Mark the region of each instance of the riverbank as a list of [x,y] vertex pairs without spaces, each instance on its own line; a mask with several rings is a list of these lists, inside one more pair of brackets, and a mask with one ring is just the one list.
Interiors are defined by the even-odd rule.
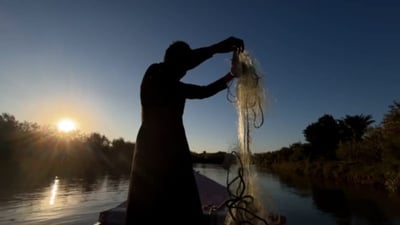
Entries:
[[386,190],[391,193],[400,192],[400,165],[398,164],[379,163],[373,164],[365,164],[353,162],[335,161],[316,161],[312,162],[305,160],[301,161],[293,162],[284,162],[265,164],[255,164],[261,169],[270,171],[274,173],[283,174],[295,174],[301,176],[305,176],[312,180],[328,181],[333,183],[362,186],[369,186]]

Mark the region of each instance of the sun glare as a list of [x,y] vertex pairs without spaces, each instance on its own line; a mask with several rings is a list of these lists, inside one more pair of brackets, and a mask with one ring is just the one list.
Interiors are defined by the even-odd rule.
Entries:
[[66,133],[76,130],[77,127],[76,122],[70,119],[63,119],[58,122],[57,127],[60,132],[64,132]]

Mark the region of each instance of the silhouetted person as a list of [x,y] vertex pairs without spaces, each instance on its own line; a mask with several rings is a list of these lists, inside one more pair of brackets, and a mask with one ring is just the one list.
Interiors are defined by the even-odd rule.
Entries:
[[146,71],[142,81],[140,93],[142,112],[142,123],[138,133],[133,158],[128,198],[127,215],[126,220],[127,224],[176,224],[182,222],[186,224],[203,224],[203,213],[192,165],[191,154],[187,140],[182,119],[186,99],[201,99],[213,96],[226,88],[228,83],[234,76],[230,73],[206,86],[187,84],[180,81],[187,71],[194,68],[217,53],[227,53],[236,50],[242,51],[244,47],[243,40],[231,37],[216,44],[192,50],[187,43],[180,41],[172,43],[166,50],[163,62],[152,64]]

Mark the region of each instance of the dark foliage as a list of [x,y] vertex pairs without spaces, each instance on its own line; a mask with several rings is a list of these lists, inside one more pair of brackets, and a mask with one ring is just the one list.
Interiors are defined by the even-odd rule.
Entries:
[[89,135],[84,135],[77,132],[67,133],[61,133],[48,127],[42,127],[36,124],[17,121],[14,116],[4,113],[0,117],[0,169],[2,172],[9,171],[24,176],[44,176],[42,177],[54,176],[87,175],[103,173],[129,173],[132,155],[134,150],[134,143],[124,141],[122,138],[110,142],[105,136],[98,133],[93,133]]

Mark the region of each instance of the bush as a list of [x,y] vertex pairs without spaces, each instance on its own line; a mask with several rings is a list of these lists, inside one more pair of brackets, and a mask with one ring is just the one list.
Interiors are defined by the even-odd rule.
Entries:
[[382,155],[384,142],[381,133],[380,129],[376,128],[370,130],[363,141],[352,141],[344,142],[340,143],[337,152],[337,156],[339,160],[360,162],[369,163],[377,163],[382,161]]
[[393,172],[387,172],[385,176],[385,186],[388,191],[392,193],[394,193],[400,190],[400,172],[397,173]]

